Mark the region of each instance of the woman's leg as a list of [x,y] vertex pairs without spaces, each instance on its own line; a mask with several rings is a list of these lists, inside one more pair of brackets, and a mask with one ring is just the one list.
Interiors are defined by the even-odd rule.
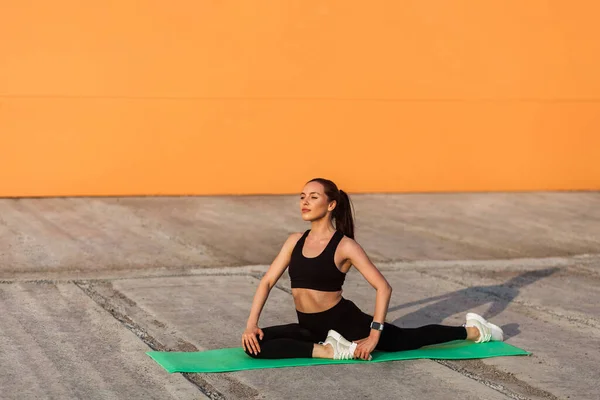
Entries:
[[[455,340],[464,340],[468,338],[475,341],[480,332],[474,327],[467,337],[467,332],[470,328],[439,325],[428,325],[417,328],[401,328],[386,322],[376,349],[384,351],[396,351],[416,349],[428,345],[442,343]],[[370,323],[374,320],[372,316],[361,311],[352,301],[344,299],[344,301],[335,314],[328,318],[332,323],[331,329],[335,330],[348,340],[353,341],[365,338],[370,335]]]
[[401,328],[386,322],[376,349],[384,351],[399,351],[416,349],[428,345],[437,344],[457,340],[463,340],[467,339],[467,328],[460,326],[428,325],[416,328]]
[[317,341],[309,330],[301,327],[298,323],[268,327],[263,329],[264,336],[262,340],[257,336],[260,348],[260,352],[256,355],[246,350],[246,354],[254,358],[267,359],[296,358],[311,358],[313,355],[313,350]]

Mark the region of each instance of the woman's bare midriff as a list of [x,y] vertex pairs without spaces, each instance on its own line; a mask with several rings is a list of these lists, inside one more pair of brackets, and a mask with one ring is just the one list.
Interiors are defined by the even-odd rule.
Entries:
[[303,313],[316,313],[328,310],[337,304],[342,299],[342,291],[330,292],[301,288],[293,288],[292,293],[296,309]]

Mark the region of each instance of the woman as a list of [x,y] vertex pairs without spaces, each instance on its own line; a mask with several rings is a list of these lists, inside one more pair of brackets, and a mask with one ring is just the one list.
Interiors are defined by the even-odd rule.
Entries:
[[[329,180],[318,178],[310,181],[304,187],[300,197],[300,207],[303,220],[311,222],[311,230],[290,235],[258,286],[252,305],[246,328],[242,336],[242,347],[248,355],[255,358],[321,358],[344,359],[356,358],[370,360],[372,350],[395,351],[415,349],[423,346],[457,340],[471,340],[479,343],[491,340],[503,340],[503,330],[476,314],[468,313],[465,326],[429,325],[417,328],[401,328],[385,322],[392,289],[386,279],[372,263],[360,245],[354,239],[354,230],[351,204],[348,195]],[[269,293],[288,266],[298,323],[268,327],[263,329],[258,327],[258,320]],[[373,316],[363,313],[354,303],[342,297],[342,286],[347,272],[354,265],[376,291],[376,304]]]

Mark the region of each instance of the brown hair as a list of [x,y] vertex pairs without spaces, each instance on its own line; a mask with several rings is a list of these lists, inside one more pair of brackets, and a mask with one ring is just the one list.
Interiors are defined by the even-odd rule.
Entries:
[[350,199],[347,193],[339,189],[335,183],[330,180],[322,178],[315,178],[306,183],[317,182],[323,185],[325,194],[329,201],[336,201],[336,206],[333,211],[332,216],[335,222],[336,229],[342,232],[347,237],[354,239],[354,232],[353,209]]

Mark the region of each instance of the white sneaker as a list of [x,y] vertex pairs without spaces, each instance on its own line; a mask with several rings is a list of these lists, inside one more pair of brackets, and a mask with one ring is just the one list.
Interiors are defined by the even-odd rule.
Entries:
[[481,343],[490,341],[503,341],[503,330],[498,326],[489,322],[479,315],[474,313],[467,313],[466,318],[466,327],[475,327],[480,331],[480,335],[476,343]]
[[332,346],[334,353],[333,359],[354,359],[354,352],[356,348],[357,344],[349,341],[337,332],[333,330],[329,330],[328,335],[323,344]]

